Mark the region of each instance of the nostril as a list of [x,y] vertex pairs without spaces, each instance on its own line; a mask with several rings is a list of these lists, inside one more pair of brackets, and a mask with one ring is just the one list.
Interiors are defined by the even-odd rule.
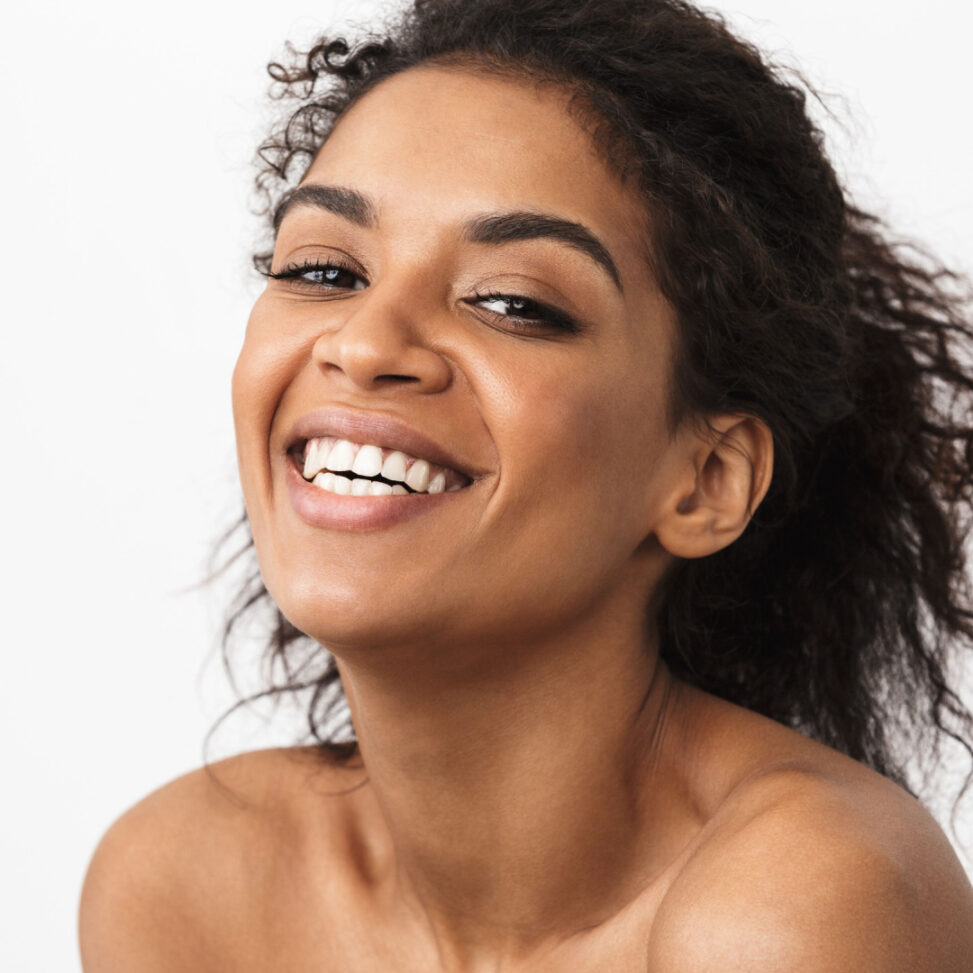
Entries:
[[451,366],[434,347],[424,341],[422,334],[412,329],[377,323],[374,318],[356,314],[336,330],[323,332],[317,337],[311,357],[323,372],[336,379],[340,376],[361,389],[394,388],[430,392],[441,391],[448,387],[452,378]]
[[419,378],[415,376],[409,375],[387,374],[389,375],[380,375],[376,376],[376,381],[389,380],[403,382],[415,382],[419,381]]

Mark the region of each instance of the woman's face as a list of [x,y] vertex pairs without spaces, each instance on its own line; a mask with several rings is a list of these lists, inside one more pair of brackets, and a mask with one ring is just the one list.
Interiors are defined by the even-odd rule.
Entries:
[[[242,485],[262,573],[273,599],[296,626],[331,647],[462,639],[515,641],[553,630],[604,605],[622,589],[641,602],[660,559],[648,538],[665,488],[667,378],[671,360],[672,318],[643,261],[644,217],[637,201],[600,160],[558,91],[445,68],[421,67],[393,77],[369,92],[338,122],[280,221],[272,270],[292,276],[270,280],[253,308],[232,386]],[[443,493],[348,497],[305,481],[300,470],[308,440],[348,440],[379,447],[382,464],[393,450],[449,469]]]

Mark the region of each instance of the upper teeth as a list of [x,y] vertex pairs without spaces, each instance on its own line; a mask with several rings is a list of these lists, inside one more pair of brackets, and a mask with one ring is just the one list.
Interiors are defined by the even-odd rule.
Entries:
[[[318,486],[335,493],[358,495],[404,494],[410,492],[437,493],[458,490],[468,482],[467,478],[456,471],[407,454],[401,451],[385,449],[374,444],[361,444],[329,437],[308,439],[305,447],[303,476]],[[346,472],[361,474],[359,479],[333,475]],[[367,479],[380,476],[389,483]]]

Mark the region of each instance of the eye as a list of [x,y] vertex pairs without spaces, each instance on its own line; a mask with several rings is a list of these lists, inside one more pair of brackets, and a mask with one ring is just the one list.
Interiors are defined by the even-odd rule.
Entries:
[[[469,302],[484,305],[490,316],[510,330],[525,333],[547,330],[574,333],[580,331],[577,323],[570,317],[557,309],[524,296],[494,292],[484,294],[476,292],[475,299]],[[301,264],[293,263],[278,271],[271,271],[264,275],[271,279],[289,282],[290,286],[319,294],[334,291],[363,290],[368,286],[367,281],[351,268],[340,262],[331,260],[325,262],[307,260]]]
[[573,333],[578,331],[578,326],[569,316],[554,308],[523,296],[492,292],[485,294],[476,293],[475,303],[485,306],[491,316],[516,330],[526,332],[547,329]]
[[330,261],[322,263],[318,261],[306,261],[302,264],[291,264],[276,272],[268,272],[266,276],[275,280],[291,281],[295,285],[316,291],[343,290],[363,290],[367,285],[363,278],[350,268],[338,262]]

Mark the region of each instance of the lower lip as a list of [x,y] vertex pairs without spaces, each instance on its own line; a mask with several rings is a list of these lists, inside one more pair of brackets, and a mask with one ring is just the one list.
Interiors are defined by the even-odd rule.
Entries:
[[350,495],[339,495],[315,486],[305,480],[288,456],[286,463],[286,483],[293,509],[304,522],[315,527],[360,531],[387,528],[425,514],[452,502],[469,488],[436,494],[416,494],[355,497]]

